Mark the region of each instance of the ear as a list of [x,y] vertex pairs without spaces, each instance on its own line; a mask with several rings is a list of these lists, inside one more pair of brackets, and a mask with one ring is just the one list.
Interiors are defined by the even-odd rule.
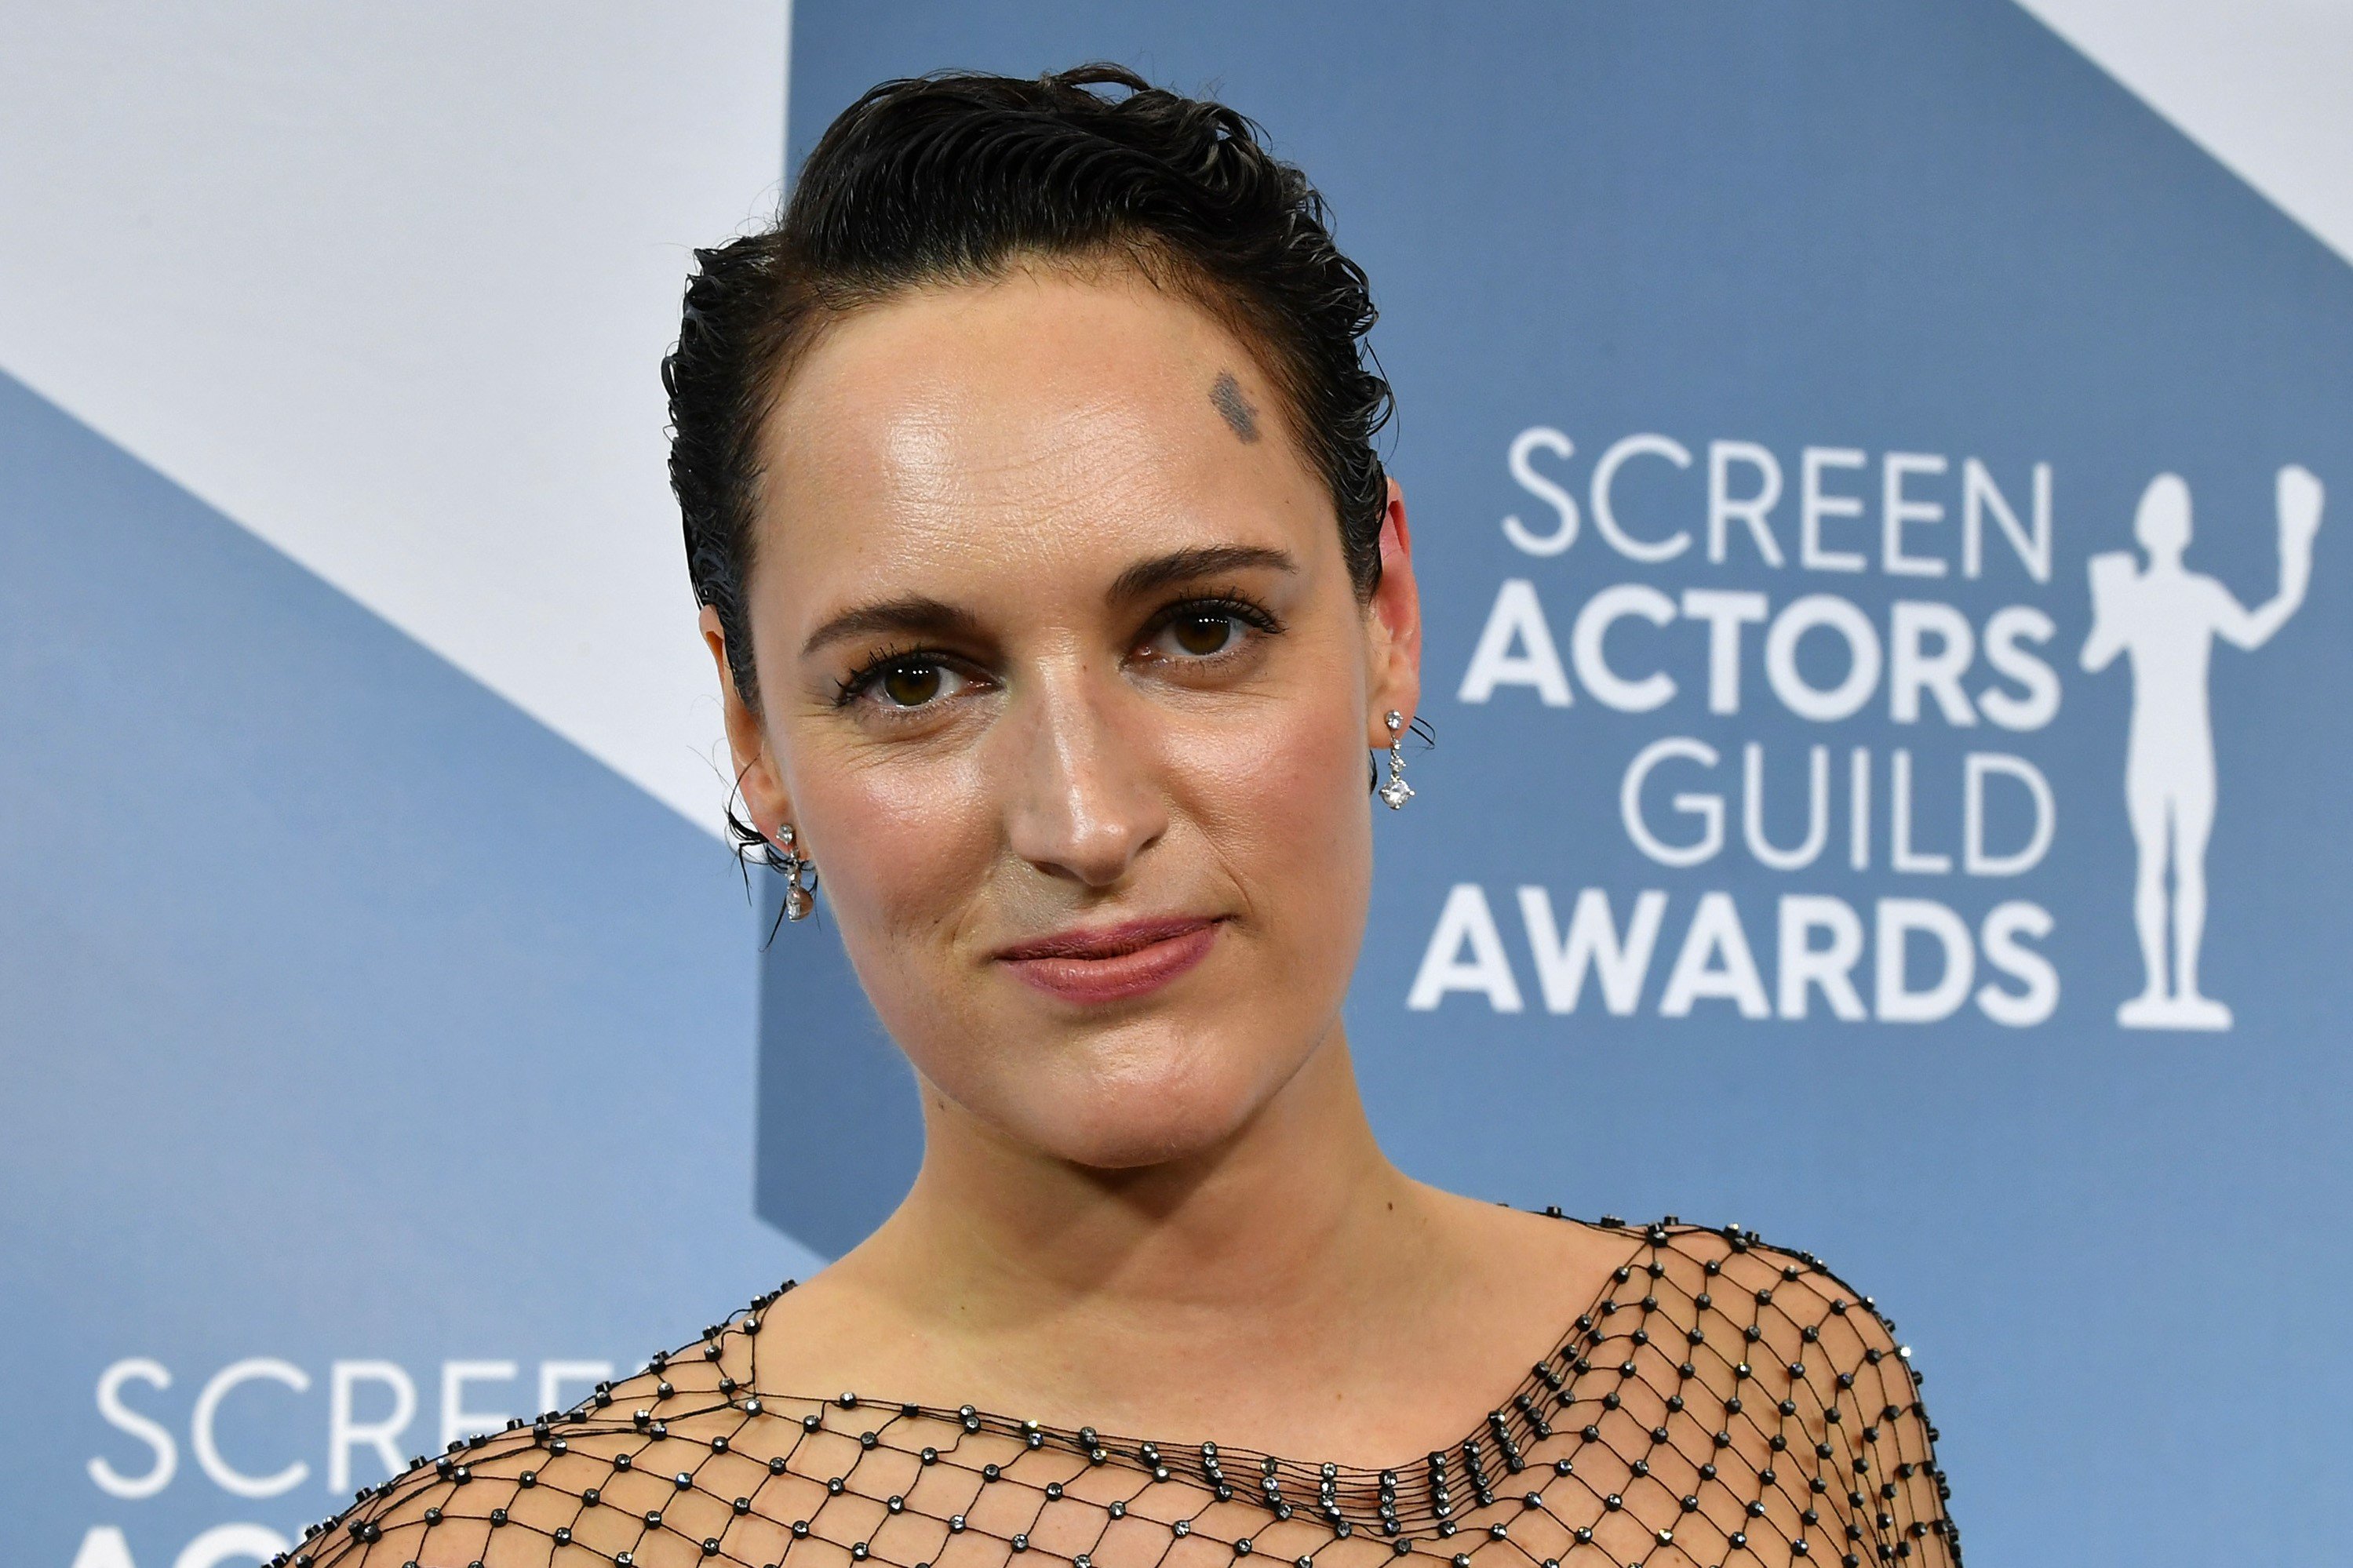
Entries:
[[735,784],[744,802],[744,815],[765,835],[772,839],[779,825],[790,820],[789,801],[759,711],[738,691],[727,653],[724,629],[716,610],[705,605],[700,614],[700,629],[716,667]]
[[1367,736],[1372,748],[1386,748],[1392,738],[1384,721],[1387,712],[1397,710],[1409,726],[1417,711],[1420,695],[1421,625],[1418,587],[1412,567],[1409,527],[1401,487],[1393,477],[1388,479],[1387,502],[1378,539],[1382,573],[1367,606],[1369,647]]

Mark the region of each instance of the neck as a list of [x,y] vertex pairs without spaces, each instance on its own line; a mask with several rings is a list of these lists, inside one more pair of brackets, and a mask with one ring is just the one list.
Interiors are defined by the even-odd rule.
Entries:
[[928,1148],[915,1186],[894,1216],[860,1252],[861,1271],[908,1317],[938,1325],[924,1336],[956,1359],[994,1366],[1059,1369],[1043,1399],[1065,1396],[1113,1419],[1122,1391],[1172,1382],[1150,1373],[1215,1363],[1237,1377],[1320,1375],[1318,1350],[1415,1319],[1444,1277],[1427,1189],[1403,1176],[1380,1152],[1365,1118],[1345,1038],[1337,1026],[1291,1082],[1245,1126],[1210,1151],[1137,1170],[1092,1171],[1018,1146],[979,1125],[926,1086]]
[[1289,1083],[1245,1125],[1214,1147],[1176,1160],[1128,1170],[1090,1170],[1013,1143],[930,1092],[925,1160],[908,1198],[889,1226],[917,1252],[935,1289],[953,1280],[975,1298],[1029,1313],[1060,1303],[1098,1303],[1123,1310],[1275,1305],[1287,1296],[1317,1294],[1311,1283],[1350,1275],[1345,1260],[1376,1234],[1407,1181],[1380,1152],[1365,1117],[1345,1038],[1337,1027]]
[[811,1283],[790,1331],[776,1341],[777,1387],[822,1384],[951,1406],[963,1402],[1060,1426],[1135,1436],[1215,1437],[1230,1447],[1376,1467],[1454,1441],[1560,1339],[1563,1303],[1590,1301],[1598,1280],[1623,1258],[1624,1241],[1446,1194],[1405,1177],[1379,1152],[1364,1116],[1345,1039],[1336,1026],[1295,1077],[1242,1127],[1209,1151],[1144,1168],[1107,1172],[1043,1156],[997,1135],[926,1084],[926,1160],[907,1200],[872,1237]]

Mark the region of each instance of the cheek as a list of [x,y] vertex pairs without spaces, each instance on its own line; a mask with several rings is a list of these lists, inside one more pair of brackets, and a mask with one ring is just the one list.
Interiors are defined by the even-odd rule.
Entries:
[[1265,937],[1289,952],[1303,953],[1326,949],[1344,955],[1354,952],[1370,875],[1366,754],[1359,742],[1359,716],[1341,704],[1288,703],[1218,750],[1215,759],[1191,770],[1198,813],[1216,853],[1239,885]]
[[970,767],[912,768],[856,763],[820,755],[795,771],[794,795],[832,910],[869,991],[918,983],[915,973],[934,950],[944,953],[965,918],[973,891],[985,880],[995,841],[987,804]]

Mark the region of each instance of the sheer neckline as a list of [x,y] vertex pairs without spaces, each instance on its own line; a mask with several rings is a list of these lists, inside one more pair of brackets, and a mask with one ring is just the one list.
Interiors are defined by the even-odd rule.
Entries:
[[[1203,1438],[1169,1440],[1103,1432],[1093,1426],[1060,1426],[965,1405],[953,1407],[872,1398],[849,1391],[834,1396],[762,1391],[761,1397],[845,1411],[866,1408],[955,1424],[970,1435],[988,1433],[1014,1438],[1032,1449],[1056,1447],[1083,1456],[1093,1465],[1118,1467],[1164,1482],[1181,1473],[1216,1487],[1232,1487],[1235,1474],[1249,1475],[1248,1489],[1277,1506],[1302,1489],[1314,1490],[1327,1515],[1344,1518],[1356,1511],[1347,1502],[1370,1497],[1388,1500],[1389,1508],[1375,1510],[1382,1520],[1414,1521],[1396,1505],[1419,1495],[1432,1522],[1451,1513],[1450,1467],[1470,1478],[1481,1501],[1492,1500],[1484,1474],[1493,1466],[1516,1473],[1524,1447],[1551,1434],[1542,1413],[1545,1402],[1562,1389],[1577,1342],[1593,1331],[1596,1321],[1650,1254],[1680,1233],[1739,1237],[1739,1227],[1688,1226],[1672,1214],[1648,1225],[1630,1225],[1614,1215],[1586,1221],[1549,1205],[1523,1212],[1630,1238],[1634,1244],[1504,1396],[1446,1446],[1374,1467],[1296,1458]],[[765,1312],[798,1283],[790,1279],[752,1304],[753,1314]],[[659,1373],[667,1357],[658,1355],[648,1369]],[[756,1316],[732,1326],[758,1328]]]
[[1634,1245],[1553,1351],[1470,1432],[1440,1450],[1378,1469],[1198,1444],[1134,1439],[979,1411],[769,1392],[799,1377],[763,1378],[765,1315],[784,1291],[773,1291],[573,1408],[461,1440],[356,1495],[353,1506],[284,1556],[296,1568],[1251,1568],[1250,1558],[1301,1568],[1719,1568],[1875,1561],[1885,1568],[1954,1568],[1960,1556],[1927,1415],[1894,1326],[1810,1253],[1771,1247],[1739,1226],[1627,1226],[1606,1215],[1592,1226]]

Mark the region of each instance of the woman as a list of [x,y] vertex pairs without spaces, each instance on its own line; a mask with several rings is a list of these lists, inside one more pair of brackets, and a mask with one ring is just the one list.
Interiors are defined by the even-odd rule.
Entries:
[[372,1490],[295,1558],[311,1564],[854,1563],[999,1568],[1018,1554],[1078,1568],[1286,1562],[1629,1564],[1957,1560],[1915,1383],[1880,1318],[1818,1263],[1729,1230],[1564,1221],[1456,1198],[1407,1179],[1380,1154],[1360,1108],[1340,1013],[1367,910],[1372,760],[1388,805],[1409,795],[1398,739],[1418,709],[1419,629],[1406,507],[1370,447],[1389,395],[1361,347],[1374,315],[1362,273],[1332,246],[1317,195],[1236,114],[1101,66],[1035,81],[960,76],[882,85],[842,115],[812,153],[778,227],[702,255],[672,359],[673,476],[741,784],[740,835],[785,874],[786,913],[807,913],[815,874],[862,982],[921,1085],[927,1148],[913,1190],[877,1234],[805,1286],[765,1299],[572,1412],[474,1442]]

